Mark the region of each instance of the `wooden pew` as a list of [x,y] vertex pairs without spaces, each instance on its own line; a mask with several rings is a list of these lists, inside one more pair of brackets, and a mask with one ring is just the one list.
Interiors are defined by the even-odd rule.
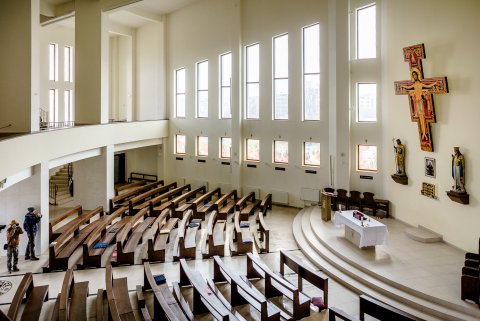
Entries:
[[[185,191],[191,191],[191,186],[192,185],[189,184],[176,188],[168,192],[158,196],[153,199],[149,202],[150,211],[151,215],[158,215],[164,210],[168,208],[172,209],[172,214],[173,216],[174,206],[172,200],[176,197],[180,195]],[[156,205],[160,203],[162,205]]]
[[[128,209],[127,207],[120,207],[119,209],[107,216],[102,220],[96,228],[84,241],[82,246],[83,254],[83,263],[78,265],[78,268],[86,268],[88,267],[101,268],[101,260],[106,248],[95,248],[95,244],[100,243],[104,243],[111,244],[114,240],[117,233],[121,230],[128,220],[126,216],[123,220],[122,218]],[[120,218],[117,222],[114,221]]]
[[187,321],[190,320],[186,317],[178,303],[173,296],[168,287],[166,283],[158,285],[157,284],[151,271],[150,265],[147,261],[144,264],[144,282],[143,291],[152,290],[154,297],[154,321],[166,320],[173,321]]
[[254,257],[252,253],[247,253],[247,272],[246,276],[249,278],[265,278],[265,296],[269,298],[282,295],[292,300],[293,308],[293,319],[298,320],[304,317],[310,316],[310,305],[311,301],[309,297],[303,294],[298,288],[287,281],[280,275],[276,274],[259,259]]
[[373,298],[365,295],[360,295],[360,311],[359,315],[361,321],[365,320],[365,315],[368,315],[379,320],[411,321],[425,321],[424,319],[420,318],[387,304],[383,302]]
[[132,198],[128,201],[129,211],[129,215],[133,215],[142,209],[149,205],[149,201],[157,196],[161,195],[168,192],[168,191],[177,186],[176,182],[163,186],[157,187],[136,196]]
[[86,302],[88,294],[88,281],[80,282],[75,283],[73,269],[68,269],[64,277],[61,291],[58,295],[53,314],[52,321],[56,320],[61,321],[78,321],[87,320]]
[[[240,212],[236,210],[234,217],[234,225],[232,238],[230,240],[230,246],[231,256],[235,255],[244,254],[250,252],[252,252],[253,248],[253,242],[252,235],[250,231],[250,227],[241,227],[240,216]],[[249,223],[248,220],[244,222]]]
[[171,230],[177,226],[179,219],[171,217],[171,209],[165,209],[158,217],[153,224],[151,228],[151,233],[152,237],[147,240],[147,256],[142,260],[151,262],[158,261],[165,261],[165,254],[167,243],[169,242]]
[[316,271],[310,267],[304,264],[301,260],[285,251],[280,251],[280,273],[283,277],[285,274],[285,266],[286,266],[296,273],[298,277],[297,286],[299,291],[303,291],[303,280],[305,280],[319,289],[323,291],[323,298],[324,308],[328,308],[328,278],[322,272]]
[[[50,243],[49,250],[49,257],[48,266],[43,267],[44,272],[48,272],[54,270],[68,270],[68,260],[73,253],[84,241],[89,235],[99,224],[103,215],[103,207],[98,207],[87,214],[81,215],[81,220],[77,220],[75,225],[70,225],[68,229],[63,232],[54,242]],[[84,224],[90,221],[90,219],[98,214],[100,217],[99,219],[89,224],[81,230],[80,227]]]
[[104,290],[104,289],[99,288],[97,292],[97,296],[95,304],[96,308],[96,321],[109,321],[108,312],[109,314],[108,302],[106,299],[106,294]]
[[107,265],[106,270],[106,288],[107,298],[110,314],[112,321],[136,321],[130,299],[128,290],[127,277],[115,279],[113,277],[112,265]]
[[173,256],[175,261],[181,258],[190,258],[195,259],[196,255],[196,238],[199,228],[201,228],[200,223],[196,226],[192,227],[189,226],[193,217],[193,210],[188,210],[179,225],[177,238],[174,245]]
[[[206,194],[206,186],[202,186],[183,194],[178,196],[172,200],[172,206],[174,209],[173,215],[176,217],[183,218],[183,214],[194,206],[193,201],[193,200],[197,198],[197,194]],[[196,218],[198,217],[193,217]]]
[[193,201],[192,206],[190,207],[193,211],[193,218],[200,218],[204,220],[207,213],[212,211],[217,210],[217,206],[214,201],[221,197],[221,188],[216,188],[216,189],[204,194]]
[[261,202],[260,200],[256,200],[254,192],[251,192],[240,199],[236,204],[236,211],[240,211],[240,220],[243,221],[247,221],[249,216],[254,214],[255,210],[260,206]]
[[207,226],[207,234],[205,238],[205,242],[202,246],[202,254],[203,258],[208,258],[214,255],[224,256],[225,248],[225,240],[226,220],[219,220],[217,212],[215,209],[210,215]]
[[[150,207],[150,211],[151,215],[156,215],[162,211],[162,209],[169,207],[171,204],[171,202],[166,202],[162,203],[162,201],[171,199],[175,196],[181,194],[187,187],[183,186],[181,187],[177,187],[177,183],[175,181],[174,183],[164,186],[165,189],[159,194],[157,192],[156,196],[134,206],[133,205],[129,203],[129,206],[131,205],[134,207],[129,207],[129,211],[131,215],[146,207]],[[161,209],[152,212],[153,208],[159,204],[163,204],[160,205]]]
[[54,231],[54,227],[68,217],[75,214],[79,217],[83,214],[82,207],[83,206],[79,205],[61,214],[55,218],[50,220],[49,225],[49,240],[50,244],[52,242],[66,230],[69,228],[69,225],[75,224],[75,219],[58,228]]
[[236,190],[232,190],[224,195],[218,199],[215,203],[216,209],[217,207],[219,217],[226,220],[228,214],[229,214],[235,211],[235,206],[237,202],[237,192]]
[[139,312],[140,310],[141,319],[144,321],[151,321],[153,320],[148,310],[143,292],[142,285],[137,285],[136,288],[137,304]]
[[114,188],[115,196],[117,196],[122,192],[126,193],[124,192],[126,191],[135,189],[138,187],[146,185],[148,183],[146,180],[142,180],[134,183],[127,184],[117,187]]
[[240,320],[224,306],[218,297],[208,288],[208,284],[200,273],[189,268],[185,259],[180,259],[180,286],[191,285],[193,288],[193,313],[196,314],[210,312],[216,320],[231,321],[235,321]]
[[270,230],[266,224],[264,220],[264,216],[266,215],[268,209],[271,209],[272,203],[272,194],[268,194],[262,201],[260,207],[260,212],[259,212],[256,220],[258,225],[258,229],[254,235],[255,244],[258,252],[261,253],[269,253],[269,234]]
[[[116,250],[117,254],[116,258],[112,257],[111,261],[114,266],[123,264],[134,265],[134,256],[136,247],[142,239],[143,234],[147,228],[151,225],[156,218],[147,216],[148,212],[148,206],[138,212],[135,216],[129,217],[129,221],[124,226],[121,231],[117,234],[116,245]],[[143,218],[143,222],[139,223],[138,222]]]
[[13,299],[7,312],[7,314],[0,310],[0,320],[11,321],[16,321],[22,302],[25,302],[25,306],[20,320],[38,321],[40,316],[41,311],[43,304],[43,302],[48,300],[48,285],[34,286],[33,281],[33,276],[31,272],[27,272],[22,279],[14,295]]
[[462,267],[461,284],[461,300],[470,300],[476,303],[480,306],[480,268],[474,268],[466,266]]
[[230,301],[232,306],[242,305],[248,303],[258,311],[261,313],[261,321],[267,321],[280,320],[280,311],[270,303],[264,295],[250,286],[241,277],[230,270],[218,256],[214,256],[214,273],[213,280],[216,282],[227,281],[230,285]]
[[173,295],[183,312],[189,321],[191,321],[196,320],[194,315],[188,303],[185,299],[181,293],[180,287],[178,282],[172,282],[172,289]]
[[238,320],[243,321],[247,321],[239,312],[234,309],[230,303],[224,296],[221,291],[217,288],[216,284],[210,279],[206,279],[209,288],[218,298],[225,308],[227,308],[233,316],[235,316]]
[[342,310],[335,307],[329,307],[329,321],[336,321],[337,319],[338,318],[345,321],[360,321],[359,319],[348,314]]
[[154,188],[158,187],[160,185],[164,185],[164,180],[160,180],[155,182],[140,186],[122,194],[114,197],[109,201],[109,212],[112,213],[120,207],[128,205],[128,200],[133,197],[151,189]]

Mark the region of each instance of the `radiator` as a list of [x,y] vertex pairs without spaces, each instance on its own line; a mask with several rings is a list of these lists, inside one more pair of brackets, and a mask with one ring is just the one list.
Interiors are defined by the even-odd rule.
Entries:
[[242,196],[245,196],[253,192],[255,193],[255,198],[258,199],[259,199],[260,195],[260,191],[259,188],[255,187],[248,186],[244,186],[243,188],[243,192]]
[[272,203],[276,204],[287,205],[288,205],[289,197],[289,196],[288,192],[277,190],[271,190],[272,198]]
[[320,191],[319,189],[305,188],[301,188],[300,197],[301,200],[306,201],[316,202],[320,202]]
[[198,188],[202,186],[205,186],[208,191],[208,182],[206,181],[192,179],[187,181],[188,184],[191,184],[192,190]]

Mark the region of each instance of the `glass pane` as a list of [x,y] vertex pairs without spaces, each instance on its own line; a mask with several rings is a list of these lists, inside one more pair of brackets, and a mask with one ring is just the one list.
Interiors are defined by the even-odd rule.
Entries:
[[232,61],[232,55],[233,54],[230,53],[223,55],[221,57],[221,86],[231,86],[231,81],[232,65],[231,67]]
[[259,85],[258,83],[254,83],[252,84],[247,84],[247,107],[246,114],[247,112],[246,118],[251,119],[258,119],[259,117]]
[[247,153],[246,158],[247,160],[258,161],[260,160],[259,155],[259,140],[251,139],[247,139]]
[[274,162],[277,163],[288,163],[288,142],[286,141],[275,141],[274,144]]
[[274,119],[288,119],[288,79],[276,79],[274,83],[274,103],[275,108]]
[[231,89],[230,87],[226,87],[221,89],[221,118],[231,118]]
[[176,147],[175,149],[177,154],[185,154],[186,148],[186,137],[183,135],[176,135]]
[[320,120],[320,74],[314,75],[305,75],[304,78],[304,120]]
[[58,80],[58,65],[57,48],[57,44],[50,44],[49,47],[49,80],[56,81]]
[[198,63],[197,68],[198,66],[197,82],[198,80],[197,89],[198,90],[208,90],[208,61],[203,61],[205,62]]
[[259,82],[259,44],[255,44],[255,45],[248,46],[246,50],[247,51],[246,55],[247,61],[247,77],[246,81],[249,82]]
[[176,71],[176,93],[185,93],[185,69],[183,68]]
[[274,38],[274,78],[288,78],[288,34]]
[[223,158],[230,158],[231,152],[232,139],[227,137],[222,137],[221,140],[221,153],[220,157]]
[[358,145],[358,170],[372,171],[376,171],[377,169],[377,146],[369,145]]
[[199,118],[203,118],[208,117],[208,91],[199,91],[198,94],[198,116]]
[[54,89],[50,89],[49,92],[49,114],[48,121],[51,122],[55,122],[55,108],[56,110],[55,103],[55,91]]
[[313,166],[320,166],[320,143],[310,142],[305,142],[304,145],[304,165]]
[[376,5],[371,6],[357,10],[357,59],[376,58]]
[[357,87],[357,95],[358,117],[358,122],[373,122],[377,121],[376,110],[376,84],[374,83],[367,84],[363,83],[359,83]]
[[64,119],[65,121],[69,121],[72,119],[69,119],[70,115],[71,103],[71,91],[64,91]]
[[197,155],[205,157],[208,156],[208,137],[200,136],[198,138],[198,146]]
[[69,82],[71,82],[72,81],[71,76],[71,69],[72,71],[71,64],[71,57],[72,59],[71,50],[73,48],[69,47],[64,47],[64,81]]
[[304,33],[303,35],[304,37],[303,41],[304,43],[304,73],[320,73],[320,45],[319,24],[315,25],[311,26],[303,29]]
[[182,118],[186,116],[185,103],[185,95],[183,94],[178,94],[176,97],[176,117]]

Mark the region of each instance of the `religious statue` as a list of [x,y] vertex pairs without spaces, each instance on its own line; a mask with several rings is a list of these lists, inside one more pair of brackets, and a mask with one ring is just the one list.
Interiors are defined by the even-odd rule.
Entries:
[[408,178],[406,174],[405,165],[405,161],[406,149],[404,145],[402,143],[400,139],[392,139],[392,141],[395,141],[394,146],[393,145],[395,156],[395,163],[396,167],[395,174],[391,175],[392,179],[396,182],[403,185],[408,185]]
[[454,155],[452,155],[452,176],[454,180],[454,186],[452,186],[452,190],[456,191],[457,192],[462,193],[466,192],[465,189],[465,161],[464,157],[459,150],[459,147],[454,147]]

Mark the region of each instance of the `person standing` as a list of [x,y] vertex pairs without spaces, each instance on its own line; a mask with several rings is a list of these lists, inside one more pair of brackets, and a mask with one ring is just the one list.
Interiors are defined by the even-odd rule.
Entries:
[[10,274],[13,270],[15,272],[19,271],[17,266],[18,262],[18,257],[19,235],[23,233],[23,229],[19,225],[19,224],[16,220],[12,220],[7,230],[7,267]]
[[42,216],[40,213],[36,213],[34,207],[29,207],[28,212],[25,216],[25,218],[23,226],[27,234],[28,238],[28,242],[25,255],[26,260],[32,259],[30,260],[39,260],[35,255],[35,237],[38,230],[38,224]]

